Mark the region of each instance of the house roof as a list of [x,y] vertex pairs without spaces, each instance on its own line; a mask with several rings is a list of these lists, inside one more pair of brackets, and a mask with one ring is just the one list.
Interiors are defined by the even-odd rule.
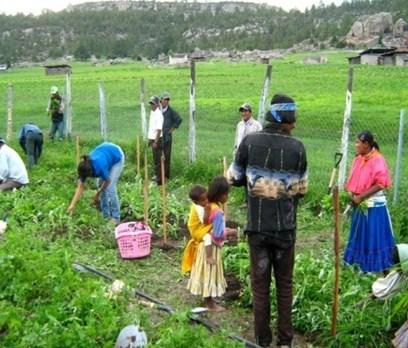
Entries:
[[408,54],[408,48],[399,48],[397,49],[396,49],[390,52],[385,52],[387,53],[382,54],[382,56],[391,56],[399,54]]
[[71,66],[66,64],[61,64],[59,65],[46,65],[43,67],[48,68],[71,68]]
[[395,50],[397,48],[392,48],[376,47],[372,47],[374,48],[370,48],[359,53],[361,54],[358,55],[362,56],[364,54],[382,54],[391,52]]

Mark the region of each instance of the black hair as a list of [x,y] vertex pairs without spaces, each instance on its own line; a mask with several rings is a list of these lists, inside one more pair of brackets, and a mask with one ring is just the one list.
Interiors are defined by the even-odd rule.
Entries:
[[370,131],[366,130],[360,132],[357,137],[361,142],[365,142],[369,144],[371,148],[374,148],[378,150],[380,149],[378,143],[374,140],[374,136],[373,135]]
[[[278,111],[279,115],[280,116],[282,121],[278,122],[273,116],[269,110],[266,115],[266,120],[273,123],[283,123],[292,124],[296,122],[295,112],[294,110],[288,111]],[[295,103],[294,99],[284,94],[276,94],[272,97],[270,105],[277,104],[282,104]]]
[[197,202],[202,195],[207,191],[205,187],[201,185],[196,185],[192,187],[189,193],[189,196],[192,201]]
[[210,182],[208,190],[208,200],[213,203],[216,203],[220,201],[221,196],[228,193],[229,191],[229,186],[228,182],[224,176],[217,176]]
[[91,177],[93,176],[93,172],[90,158],[88,155],[84,155],[83,157],[82,155],[82,160],[78,165],[77,169],[79,178],[84,182],[87,177]]

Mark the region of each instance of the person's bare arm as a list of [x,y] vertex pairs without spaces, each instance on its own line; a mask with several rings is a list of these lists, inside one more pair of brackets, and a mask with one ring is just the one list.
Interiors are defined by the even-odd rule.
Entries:
[[358,195],[354,195],[353,198],[353,202],[355,205],[359,205],[362,201],[379,191],[383,189],[383,188],[376,184],[374,185],[364,192]]
[[97,191],[93,198],[93,202],[94,204],[98,204],[100,198],[100,194],[108,187],[110,183],[110,179],[108,177],[108,179],[103,181],[102,184]]
[[67,210],[68,213],[72,213],[75,209],[76,205],[80,199],[84,191],[85,187],[84,183],[80,181],[78,181],[78,184],[75,193]]

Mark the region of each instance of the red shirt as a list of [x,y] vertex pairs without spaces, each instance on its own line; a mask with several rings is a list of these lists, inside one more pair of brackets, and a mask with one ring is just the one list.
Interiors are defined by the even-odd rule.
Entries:
[[360,194],[366,191],[376,184],[382,188],[387,188],[391,186],[391,179],[389,173],[388,167],[384,158],[378,151],[374,149],[368,155],[358,155],[353,161],[346,187],[347,191],[351,192],[355,194]]

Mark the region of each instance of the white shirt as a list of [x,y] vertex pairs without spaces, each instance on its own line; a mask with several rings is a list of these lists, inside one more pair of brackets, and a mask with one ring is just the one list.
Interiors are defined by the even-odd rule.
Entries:
[[4,144],[0,148],[0,180],[6,181],[9,180],[15,181],[21,184],[27,184],[29,183],[27,171],[23,161],[16,151],[11,148],[8,145]]
[[256,120],[251,117],[246,122],[242,120],[237,124],[236,131],[235,143],[234,150],[236,151],[238,148],[244,137],[249,134],[254,132],[261,131],[262,129],[262,125]]
[[163,118],[163,115],[159,107],[155,111],[151,110],[149,119],[148,138],[150,140],[154,140],[156,139],[157,131],[160,130],[160,137],[162,137]]

